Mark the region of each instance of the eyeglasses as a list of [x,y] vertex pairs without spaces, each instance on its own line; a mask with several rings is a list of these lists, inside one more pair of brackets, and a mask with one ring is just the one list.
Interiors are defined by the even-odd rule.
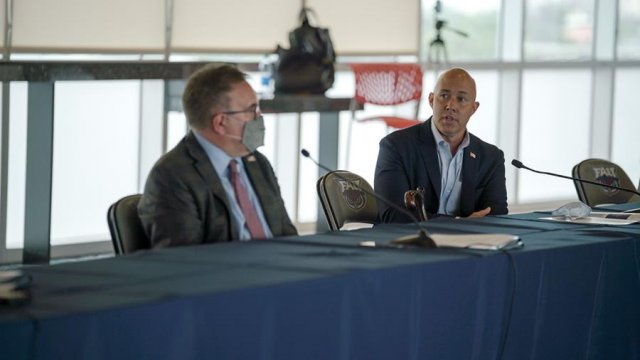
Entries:
[[220,113],[227,115],[232,115],[246,113],[252,113],[253,115],[252,121],[253,120],[254,120],[258,117],[259,109],[257,106],[252,106],[249,108],[244,110],[230,111],[224,111]]

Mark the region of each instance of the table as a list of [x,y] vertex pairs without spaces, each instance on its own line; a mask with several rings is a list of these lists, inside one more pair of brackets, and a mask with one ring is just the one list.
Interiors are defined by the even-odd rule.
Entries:
[[[383,225],[370,229],[281,238],[265,241],[227,243],[148,251],[127,256],[84,262],[27,268],[33,279],[33,304],[22,308],[0,309],[0,341],[3,357],[10,359],[126,359],[249,358],[276,359],[496,359],[502,351],[505,359],[637,359],[640,353],[640,225],[618,226],[596,226],[543,221],[544,212],[476,219],[438,218],[422,224],[433,233],[467,232],[471,233],[506,232],[521,236],[526,246],[506,253],[455,249],[389,248],[388,240],[415,232],[415,225]],[[359,246],[362,241],[376,241],[379,247],[370,248]]]

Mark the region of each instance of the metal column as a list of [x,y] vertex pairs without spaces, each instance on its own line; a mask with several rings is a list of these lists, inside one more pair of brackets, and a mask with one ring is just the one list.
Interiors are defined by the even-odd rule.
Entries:
[[27,151],[25,206],[25,222],[23,260],[23,264],[40,264],[49,262],[51,249],[50,242],[51,209],[52,191],[53,135],[54,82],[30,82],[28,86]]

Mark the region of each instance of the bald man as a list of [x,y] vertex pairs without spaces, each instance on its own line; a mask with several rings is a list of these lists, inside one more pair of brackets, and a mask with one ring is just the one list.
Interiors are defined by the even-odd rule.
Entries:
[[[480,105],[476,100],[476,87],[474,79],[463,69],[455,68],[446,71],[438,78],[434,90],[429,95],[429,102],[434,114],[425,122],[390,134],[381,140],[374,181],[375,191],[399,206],[404,207],[404,191],[424,187],[424,202],[429,216],[442,215],[470,217],[504,214],[508,213],[505,177],[504,154],[499,148],[483,141],[467,131],[466,125]],[[383,203],[379,203],[379,214],[381,222],[389,223],[408,222],[413,221],[402,213]]]

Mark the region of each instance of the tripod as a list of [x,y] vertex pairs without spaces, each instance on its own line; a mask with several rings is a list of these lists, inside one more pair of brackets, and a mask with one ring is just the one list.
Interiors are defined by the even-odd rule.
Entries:
[[450,66],[448,53],[445,41],[442,37],[442,30],[447,29],[463,37],[468,37],[468,34],[462,31],[448,27],[446,21],[439,18],[439,15],[441,11],[441,1],[437,0],[434,7],[435,13],[434,20],[435,18],[435,26],[436,34],[434,39],[430,42],[427,55],[428,66],[433,66],[434,72],[434,78],[435,80],[441,70]]
[[428,64],[433,65],[435,78],[436,78],[441,68],[447,68],[449,65],[449,59],[445,41],[444,40],[441,35],[441,30],[445,23],[444,21],[440,20],[436,20],[436,35],[434,39],[430,42],[428,50],[427,55]]

